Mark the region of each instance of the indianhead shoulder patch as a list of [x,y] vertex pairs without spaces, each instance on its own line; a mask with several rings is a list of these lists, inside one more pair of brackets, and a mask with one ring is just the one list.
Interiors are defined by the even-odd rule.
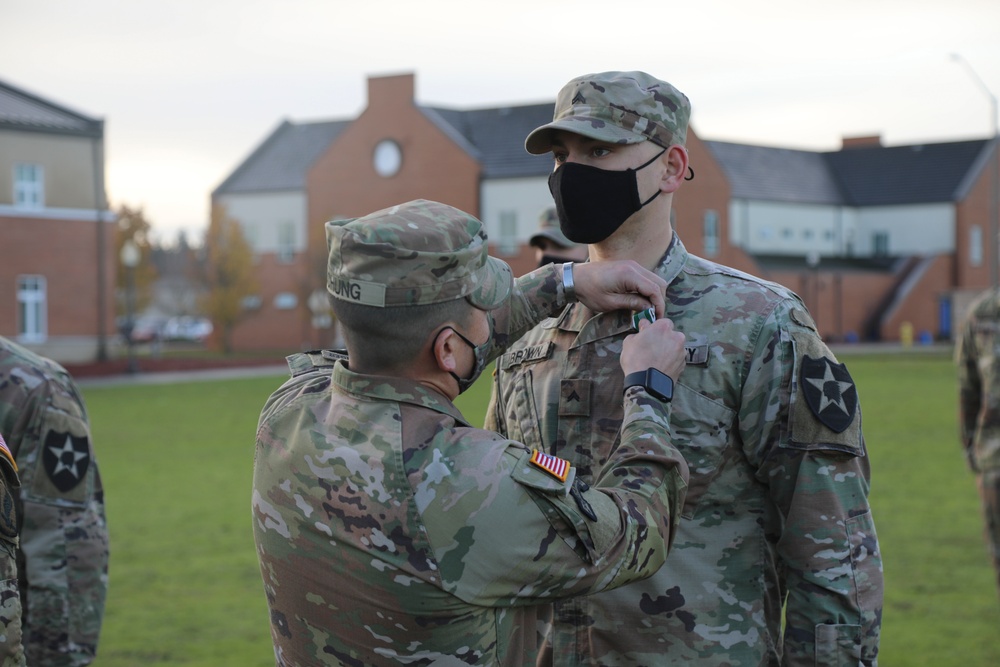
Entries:
[[807,355],[802,358],[800,384],[806,402],[816,419],[835,433],[841,433],[847,429],[853,421],[858,407],[858,396],[855,384],[844,364],[835,363],[827,357],[814,358]]
[[571,466],[569,461],[543,453],[537,450],[533,450],[530,463],[550,474],[561,482],[565,482],[568,476]]
[[43,455],[43,462],[45,471],[55,487],[61,492],[68,492],[76,486],[84,479],[90,463],[90,450],[88,437],[78,437],[66,432],[50,431],[45,440]]

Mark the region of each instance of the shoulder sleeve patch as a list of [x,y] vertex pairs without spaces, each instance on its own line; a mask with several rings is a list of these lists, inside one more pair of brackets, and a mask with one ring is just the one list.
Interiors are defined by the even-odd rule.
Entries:
[[863,437],[861,431],[861,414],[857,388],[845,365],[837,362],[824,343],[817,336],[793,334],[795,356],[789,416],[790,422],[790,446],[803,449],[829,449],[856,455],[864,455]]
[[568,476],[570,468],[570,464],[567,460],[563,459],[543,453],[534,449],[529,462],[535,466],[547,472],[557,479],[561,482],[565,482]]
[[560,495],[569,495],[576,475],[575,471],[566,460],[545,454],[537,450],[530,450],[523,454],[511,474],[512,478],[519,483],[537,490]]

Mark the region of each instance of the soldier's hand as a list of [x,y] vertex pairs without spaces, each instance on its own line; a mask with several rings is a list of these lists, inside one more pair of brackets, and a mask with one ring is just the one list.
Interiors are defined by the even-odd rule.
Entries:
[[663,315],[665,304],[664,297],[667,285],[666,281],[632,260],[578,263],[573,264],[574,281],[578,300],[594,312],[603,312],[621,309],[636,311],[653,306],[658,317]]
[[686,365],[685,340],[684,334],[675,330],[672,320],[661,318],[651,323],[646,320],[639,320],[639,332],[624,338],[620,364],[625,375],[634,372],[640,372],[652,367],[657,369],[676,381]]

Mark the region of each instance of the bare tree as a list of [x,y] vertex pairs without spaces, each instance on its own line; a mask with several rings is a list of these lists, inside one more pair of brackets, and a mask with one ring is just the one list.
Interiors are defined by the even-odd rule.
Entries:
[[253,251],[243,234],[239,222],[228,215],[224,207],[213,205],[210,223],[206,231],[200,276],[205,292],[202,298],[202,311],[212,320],[215,330],[219,332],[219,342],[226,353],[232,352],[232,334],[236,325],[245,313],[243,306],[244,299],[256,293],[258,289],[253,267]]

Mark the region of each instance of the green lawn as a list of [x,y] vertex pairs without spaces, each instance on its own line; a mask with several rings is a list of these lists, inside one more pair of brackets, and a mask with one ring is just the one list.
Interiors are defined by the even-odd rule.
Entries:
[[[121,667],[182,665],[255,667],[273,665],[266,610],[251,538],[249,500],[255,425],[259,408],[281,377],[168,384],[85,388],[106,494],[112,545],[111,586],[97,667]],[[1000,604],[982,538],[978,502],[957,441],[954,370],[950,358],[942,354],[843,356],[859,386],[873,471],[872,502],[885,561],[887,585],[881,656],[884,667],[916,665],[983,667],[1000,664]],[[473,423],[481,423],[489,388],[487,377],[458,401]]]

